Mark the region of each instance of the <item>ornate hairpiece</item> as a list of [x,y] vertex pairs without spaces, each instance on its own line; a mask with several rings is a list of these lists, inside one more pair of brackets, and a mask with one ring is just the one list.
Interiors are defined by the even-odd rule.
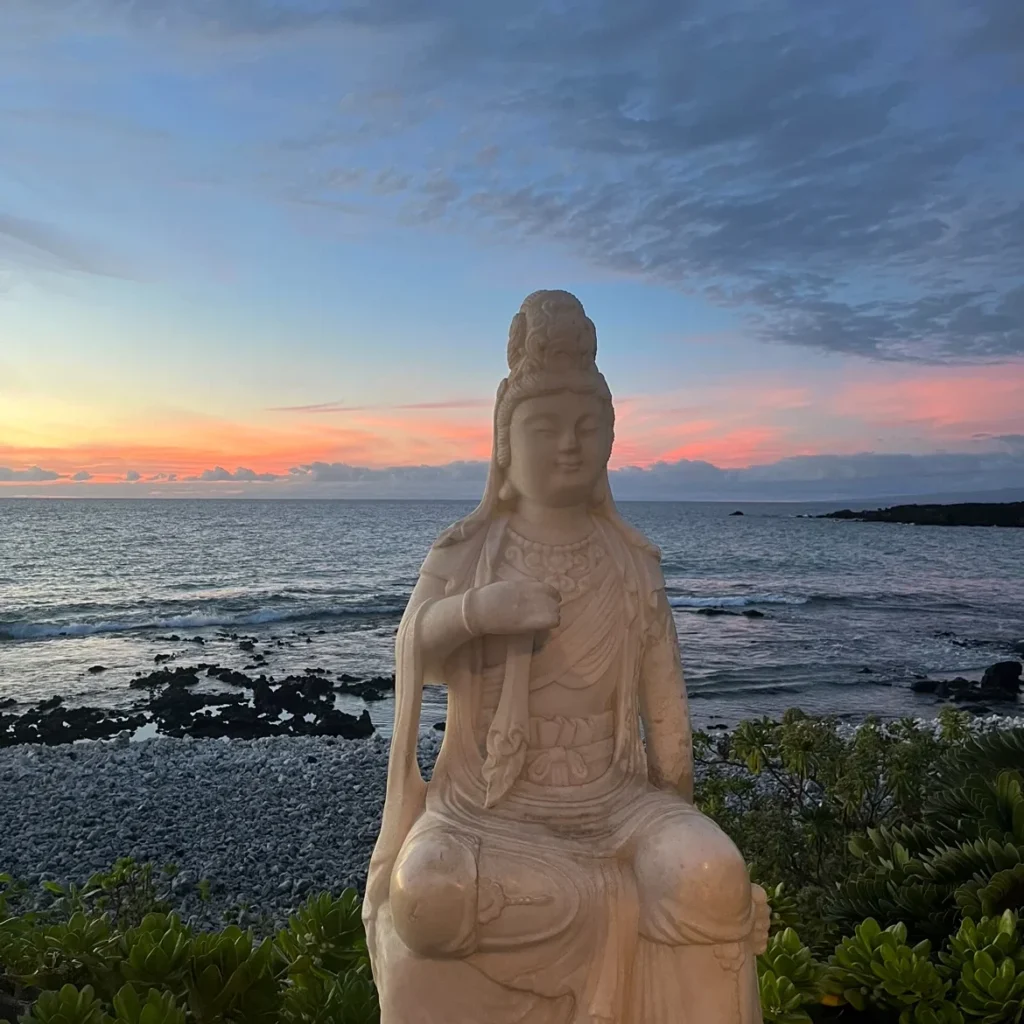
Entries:
[[577,375],[583,373],[599,376],[596,364],[596,331],[578,299],[569,292],[560,290],[535,291],[524,300],[510,327],[507,353],[510,379],[538,377],[548,373]]

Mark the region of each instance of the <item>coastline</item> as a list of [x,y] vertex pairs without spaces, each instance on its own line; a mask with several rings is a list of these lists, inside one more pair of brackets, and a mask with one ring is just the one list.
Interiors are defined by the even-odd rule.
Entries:
[[990,503],[974,502],[947,504],[910,504],[855,511],[849,508],[822,514],[817,518],[862,522],[926,526],[940,526],[1024,528],[1024,502]]
[[[262,673],[276,683],[321,668],[334,684],[347,673],[363,681],[394,672],[394,634],[423,558],[436,535],[465,509],[443,504],[259,503],[167,503],[148,510],[100,502],[14,509],[0,546],[14,558],[19,546],[33,544],[39,556],[31,571],[17,577],[0,613],[0,698],[19,702],[0,713],[20,713],[60,695],[65,707],[126,710],[147,693],[129,689],[134,679],[153,670],[214,664],[257,680]],[[980,673],[1023,639],[1024,605],[1015,580],[1020,557],[1012,531],[918,529],[798,518],[796,513],[827,508],[743,505],[744,517],[731,517],[736,506],[702,506],[668,502],[630,505],[629,520],[661,547],[668,599],[675,612],[692,711],[703,722],[730,722],[779,712],[795,703],[816,714],[917,714],[924,699],[906,692],[917,675]],[[335,688],[336,709],[360,719],[365,708],[376,730],[387,732],[392,714],[391,694],[370,702]],[[253,690],[208,678],[202,670],[194,693],[222,692],[251,699]],[[444,692],[427,694],[425,723],[429,726],[444,716]],[[59,543],[66,532],[99,538],[89,551]],[[200,558],[194,538],[205,537]],[[136,569],[124,574],[126,557]]]
[[[395,675],[357,675],[313,665],[282,677],[268,674],[268,664],[255,639],[233,635],[230,641],[244,652],[248,663],[241,669],[207,661],[177,662],[174,654],[156,656],[157,668],[120,675],[120,683],[105,691],[106,703],[97,706],[58,694],[30,703],[0,697],[0,748],[37,743],[60,745],[127,736],[135,741],[156,737],[253,739],[275,737],[333,737],[344,740],[388,738],[393,710]],[[705,688],[688,680],[687,693],[694,728],[724,729],[750,717],[772,716],[793,705],[855,723],[870,714],[885,720],[935,714],[951,702],[977,715],[1008,712],[1019,706],[1024,640],[993,647],[989,641],[972,642],[951,637],[951,643],[988,652],[976,670],[892,676],[864,665],[853,679],[857,682],[808,693],[805,682],[757,681],[737,694],[729,710]],[[443,687],[431,686],[425,692],[420,732],[443,731],[447,696]],[[87,674],[103,679],[108,669],[97,663]],[[822,664],[819,678],[827,681],[830,667]]]

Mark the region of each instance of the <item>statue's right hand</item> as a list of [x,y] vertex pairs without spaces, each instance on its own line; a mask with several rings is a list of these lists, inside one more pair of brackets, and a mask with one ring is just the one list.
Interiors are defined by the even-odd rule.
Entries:
[[467,620],[477,635],[510,635],[546,631],[558,626],[560,619],[560,594],[557,589],[545,583],[533,582],[497,581],[472,590],[466,596]]

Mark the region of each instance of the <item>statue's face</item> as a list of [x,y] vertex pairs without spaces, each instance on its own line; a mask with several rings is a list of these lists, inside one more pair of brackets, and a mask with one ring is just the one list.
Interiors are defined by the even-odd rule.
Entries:
[[563,391],[557,393],[523,400],[514,407],[509,429],[510,459],[507,477],[519,495],[551,507],[562,507],[587,501],[593,493],[610,457],[612,438],[611,424],[606,404],[595,395]]

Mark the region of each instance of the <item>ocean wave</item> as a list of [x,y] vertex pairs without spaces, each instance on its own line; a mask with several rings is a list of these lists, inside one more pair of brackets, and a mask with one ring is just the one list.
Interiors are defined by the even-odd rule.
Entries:
[[668,601],[670,606],[678,608],[740,608],[761,605],[779,604],[784,605],[803,605],[809,602],[810,598],[792,595],[770,594],[754,594],[756,595],[706,596],[702,597],[688,596],[669,596]]
[[14,640],[82,637],[111,633],[254,626],[275,623],[293,623],[337,619],[398,616],[404,612],[404,606],[388,604],[353,604],[331,608],[299,611],[295,610],[261,609],[239,614],[200,613],[141,620],[116,620],[92,622],[40,623],[0,623],[0,640]]

